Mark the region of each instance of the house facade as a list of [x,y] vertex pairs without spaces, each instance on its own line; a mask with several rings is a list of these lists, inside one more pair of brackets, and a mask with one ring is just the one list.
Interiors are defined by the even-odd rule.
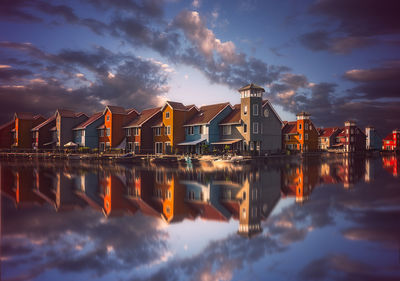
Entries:
[[241,117],[241,104],[237,104],[232,107],[232,110],[229,115],[222,120],[219,124],[219,130],[220,132],[219,141],[210,143],[214,146],[213,147],[219,149],[217,150],[222,150],[226,147],[235,152],[241,152],[243,149],[243,142],[244,138],[242,132],[243,127]]
[[40,124],[32,129],[31,131],[33,136],[32,144],[32,148],[35,149],[51,148],[51,144],[55,143],[55,139],[53,139],[53,134],[51,130],[56,124],[56,115],[53,115],[45,121]]
[[98,126],[99,134],[99,147],[100,151],[107,150],[111,148],[116,148],[125,149],[126,147],[125,131],[124,127],[135,118],[140,114],[134,109],[130,109],[126,110],[122,107],[114,106],[106,106],[106,107],[103,113],[104,117],[104,125]]
[[399,151],[400,149],[400,130],[398,129],[394,129],[396,130],[393,130],[391,134],[390,134],[386,137],[383,140],[382,150],[389,151]]
[[97,112],[88,119],[74,128],[73,127],[74,135],[74,142],[82,147],[88,147],[94,149],[99,147],[99,133],[97,129],[100,126],[104,124],[104,119],[103,112]]
[[149,154],[154,153],[154,141],[153,126],[161,122],[162,116],[161,107],[156,107],[158,108],[153,108],[144,110],[134,119],[126,126],[124,127],[126,135],[126,147],[127,151],[132,152],[145,154]]
[[382,139],[376,129],[372,126],[368,126],[365,128],[366,142],[366,150],[380,150],[382,147]]
[[165,105],[161,108],[162,116],[161,121],[153,126],[154,140],[154,150],[156,154],[169,154],[177,152],[178,148],[177,144],[182,143],[185,138],[185,132],[183,128],[184,124],[195,115],[199,111],[197,107],[193,105],[185,106],[181,103],[169,101],[167,101]]
[[79,124],[87,120],[88,116],[83,113],[77,113],[73,111],[69,110],[60,109],[56,111],[56,123],[57,145],[58,148],[64,148],[64,145],[70,142],[74,142],[74,135],[73,128]]
[[34,115],[30,113],[15,113],[14,118],[15,123],[14,134],[14,139],[13,146],[17,148],[32,149],[32,135],[31,130],[38,125],[46,120],[45,118],[39,115]]
[[184,126],[185,132],[185,138],[184,142],[176,144],[185,152],[188,153],[203,153],[205,148],[212,149],[211,144],[219,141],[220,137],[219,127],[219,123],[232,112],[232,108],[230,103],[222,103],[210,105],[202,106],[194,117],[187,121]]
[[321,150],[326,150],[330,148],[331,146],[335,144],[336,137],[340,132],[341,130],[338,128],[322,128],[318,129],[319,134],[318,141],[318,149]]
[[0,149],[10,149],[13,143],[13,134],[12,130],[15,128],[15,120],[12,120],[0,126]]
[[345,127],[341,129],[341,132],[337,135],[336,139],[336,143],[335,147],[342,150],[342,151],[347,153],[350,152],[362,152],[366,150],[366,137],[362,130],[356,126],[355,121],[345,121]]
[[319,135],[317,129],[314,125],[310,118],[310,114],[306,112],[302,112],[297,115],[297,121],[290,122],[286,122],[282,129],[283,138],[282,145],[284,149],[292,151],[306,152],[313,151],[317,151],[318,147]]

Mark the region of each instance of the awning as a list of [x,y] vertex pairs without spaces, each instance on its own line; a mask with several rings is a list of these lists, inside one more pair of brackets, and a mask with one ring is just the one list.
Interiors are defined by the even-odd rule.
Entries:
[[206,139],[205,138],[201,138],[203,139],[199,139],[194,141],[185,142],[177,144],[177,145],[181,146],[185,146],[196,145],[204,141],[206,141]]
[[231,140],[226,140],[218,142],[210,143],[213,145],[227,145],[239,142],[240,141],[242,141],[242,139],[235,139]]
[[333,147],[340,147],[344,145],[343,143],[338,143],[340,144],[335,144],[331,146]]
[[56,143],[57,143],[57,141],[53,141],[48,143],[43,144],[43,146],[47,146],[52,145]]
[[66,147],[76,147],[79,145],[71,141],[67,143],[63,146]]

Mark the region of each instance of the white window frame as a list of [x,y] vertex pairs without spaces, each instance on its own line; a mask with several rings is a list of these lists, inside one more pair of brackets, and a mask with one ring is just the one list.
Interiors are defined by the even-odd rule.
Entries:
[[106,128],[106,135],[107,137],[111,135],[111,129],[110,128]]
[[306,132],[305,136],[305,140],[308,140],[308,134]]
[[133,135],[135,136],[139,136],[139,128],[135,127],[134,129],[133,127]]
[[155,136],[161,136],[161,134],[162,128],[160,127],[156,127],[155,130]]
[[254,122],[253,125],[253,134],[258,134],[259,132],[259,123],[258,122]]
[[244,108],[244,115],[247,115],[247,105],[245,105]]
[[299,134],[299,140],[302,140],[302,134]]
[[168,110],[165,114],[165,118],[168,119],[170,118],[170,113]]
[[128,128],[126,132],[126,136],[131,136],[131,128]]
[[253,104],[253,116],[258,116],[259,114],[259,108],[258,104]]
[[167,135],[171,135],[171,126],[167,126],[166,129],[167,129],[166,132],[167,130]]
[[223,126],[223,135],[231,135],[232,128],[231,125],[227,125]]
[[100,129],[100,137],[104,137],[104,129]]

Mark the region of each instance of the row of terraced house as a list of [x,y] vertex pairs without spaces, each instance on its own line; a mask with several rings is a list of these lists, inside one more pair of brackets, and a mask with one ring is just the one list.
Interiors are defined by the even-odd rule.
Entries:
[[140,112],[134,109],[127,109],[117,106],[106,106],[104,110],[89,116],[81,112],[59,109],[49,119],[28,113],[15,113],[14,119],[0,127],[0,148],[41,149],[61,149],[71,147],[85,147],[102,151],[117,149],[143,154],[205,153],[213,151],[229,151],[261,155],[280,152],[284,150],[299,152],[308,152],[332,149],[347,152],[355,152],[369,150],[400,150],[400,131],[396,130],[383,141],[373,127],[367,127],[363,132],[353,120],[345,122],[344,127],[326,128],[319,128],[314,125],[308,113],[304,112],[297,114],[297,120],[292,122],[282,121],[270,102],[262,98],[265,89],[252,83],[238,90],[241,96],[240,103],[232,106],[229,102],[202,106],[187,105],[177,102],[168,101],[161,107],[147,109]]

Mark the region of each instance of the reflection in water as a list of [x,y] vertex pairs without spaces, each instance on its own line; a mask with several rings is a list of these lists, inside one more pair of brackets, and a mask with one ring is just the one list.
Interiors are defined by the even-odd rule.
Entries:
[[[209,167],[200,167],[189,170],[185,168],[157,168],[66,162],[30,162],[26,163],[4,162],[0,164],[2,196],[12,200],[18,210],[30,210],[38,206],[29,216],[38,215],[34,219],[51,225],[52,219],[45,220],[50,208],[67,217],[81,215],[83,220],[78,223],[82,234],[69,224],[61,227],[66,234],[75,233],[68,240],[78,254],[66,250],[73,258],[66,256],[42,269],[33,274],[33,278],[45,273],[50,267],[66,271],[96,270],[99,278],[108,272],[103,266],[102,262],[114,263],[116,269],[136,268],[134,275],[141,273],[140,265],[145,264],[157,274],[166,273],[158,265],[165,263],[175,254],[166,247],[169,235],[164,232],[167,226],[185,227],[198,221],[223,223],[230,226],[233,221],[238,235],[227,232],[227,240],[237,241],[243,237],[254,238],[250,240],[243,239],[239,244],[249,243],[243,250],[256,242],[266,243],[277,251],[283,251],[287,245],[306,238],[309,231],[332,224],[333,220],[326,208],[342,204],[342,210],[356,224],[341,231],[344,237],[352,241],[359,240],[378,241],[382,239],[399,241],[399,227],[391,227],[398,222],[398,217],[388,217],[384,214],[371,211],[366,214],[356,210],[346,213],[355,207],[364,208],[369,205],[361,201],[354,205],[355,199],[346,199],[345,193],[337,193],[338,203],[333,204],[324,198],[313,198],[312,193],[319,186],[342,186],[342,190],[355,189],[361,183],[373,184],[376,180],[379,159],[360,157],[333,157],[325,158],[306,158],[272,162],[267,165],[245,166],[240,168],[227,166],[216,170]],[[39,237],[34,237],[24,251],[13,244],[5,247],[4,241],[11,243],[22,242],[19,237],[28,235],[29,225],[14,226],[15,234],[1,228],[6,238],[2,240],[2,262],[17,259],[25,251],[34,252],[33,246]],[[386,190],[393,197],[380,200],[371,199],[370,205],[376,208],[383,203],[387,206],[399,203],[399,188]],[[384,169],[396,177],[399,159],[394,156],[385,157],[381,159]],[[328,266],[349,258],[335,255],[314,261]],[[17,266],[10,262],[6,271],[9,277],[18,276]],[[313,277],[313,266],[309,265],[300,271],[306,279]],[[307,216],[311,221],[308,227],[297,225]],[[93,249],[96,238],[104,244],[99,249]],[[5,223],[12,224],[12,217],[5,213]],[[123,240],[123,234],[136,240],[131,243]],[[292,197],[297,207],[285,207],[289,202]],[[87,258],[79,270],[75,269],[83,258]],[[96,229],[98,237],[93,238],[91,228]],[[147,231],[141,236],[137,231],[142,228]],[[29,272],[29,262],[22,269]],[[262,252],[257,259],[265,257],[266,252]],[[365,198],[377,195],[364,193]],[[58,247],[50,243],[53,252]],[[4,255],[4,247],[9,252],[9,256]],[[395,209],[391,215],[398,214],[399,210]],[[110,233],[105,240],[100,236]],[[135,221],[126,221],[137,216]],[[141,257],[130,257],[140,253]],[[16,217],[22,216],[14,211]],[[279,240],[270,240],[278,236]],[[150,222],[145,228],[146,220]],[[134,261],[141,258],[142,262]],[[393,273],[399,273],[397,268]]]

